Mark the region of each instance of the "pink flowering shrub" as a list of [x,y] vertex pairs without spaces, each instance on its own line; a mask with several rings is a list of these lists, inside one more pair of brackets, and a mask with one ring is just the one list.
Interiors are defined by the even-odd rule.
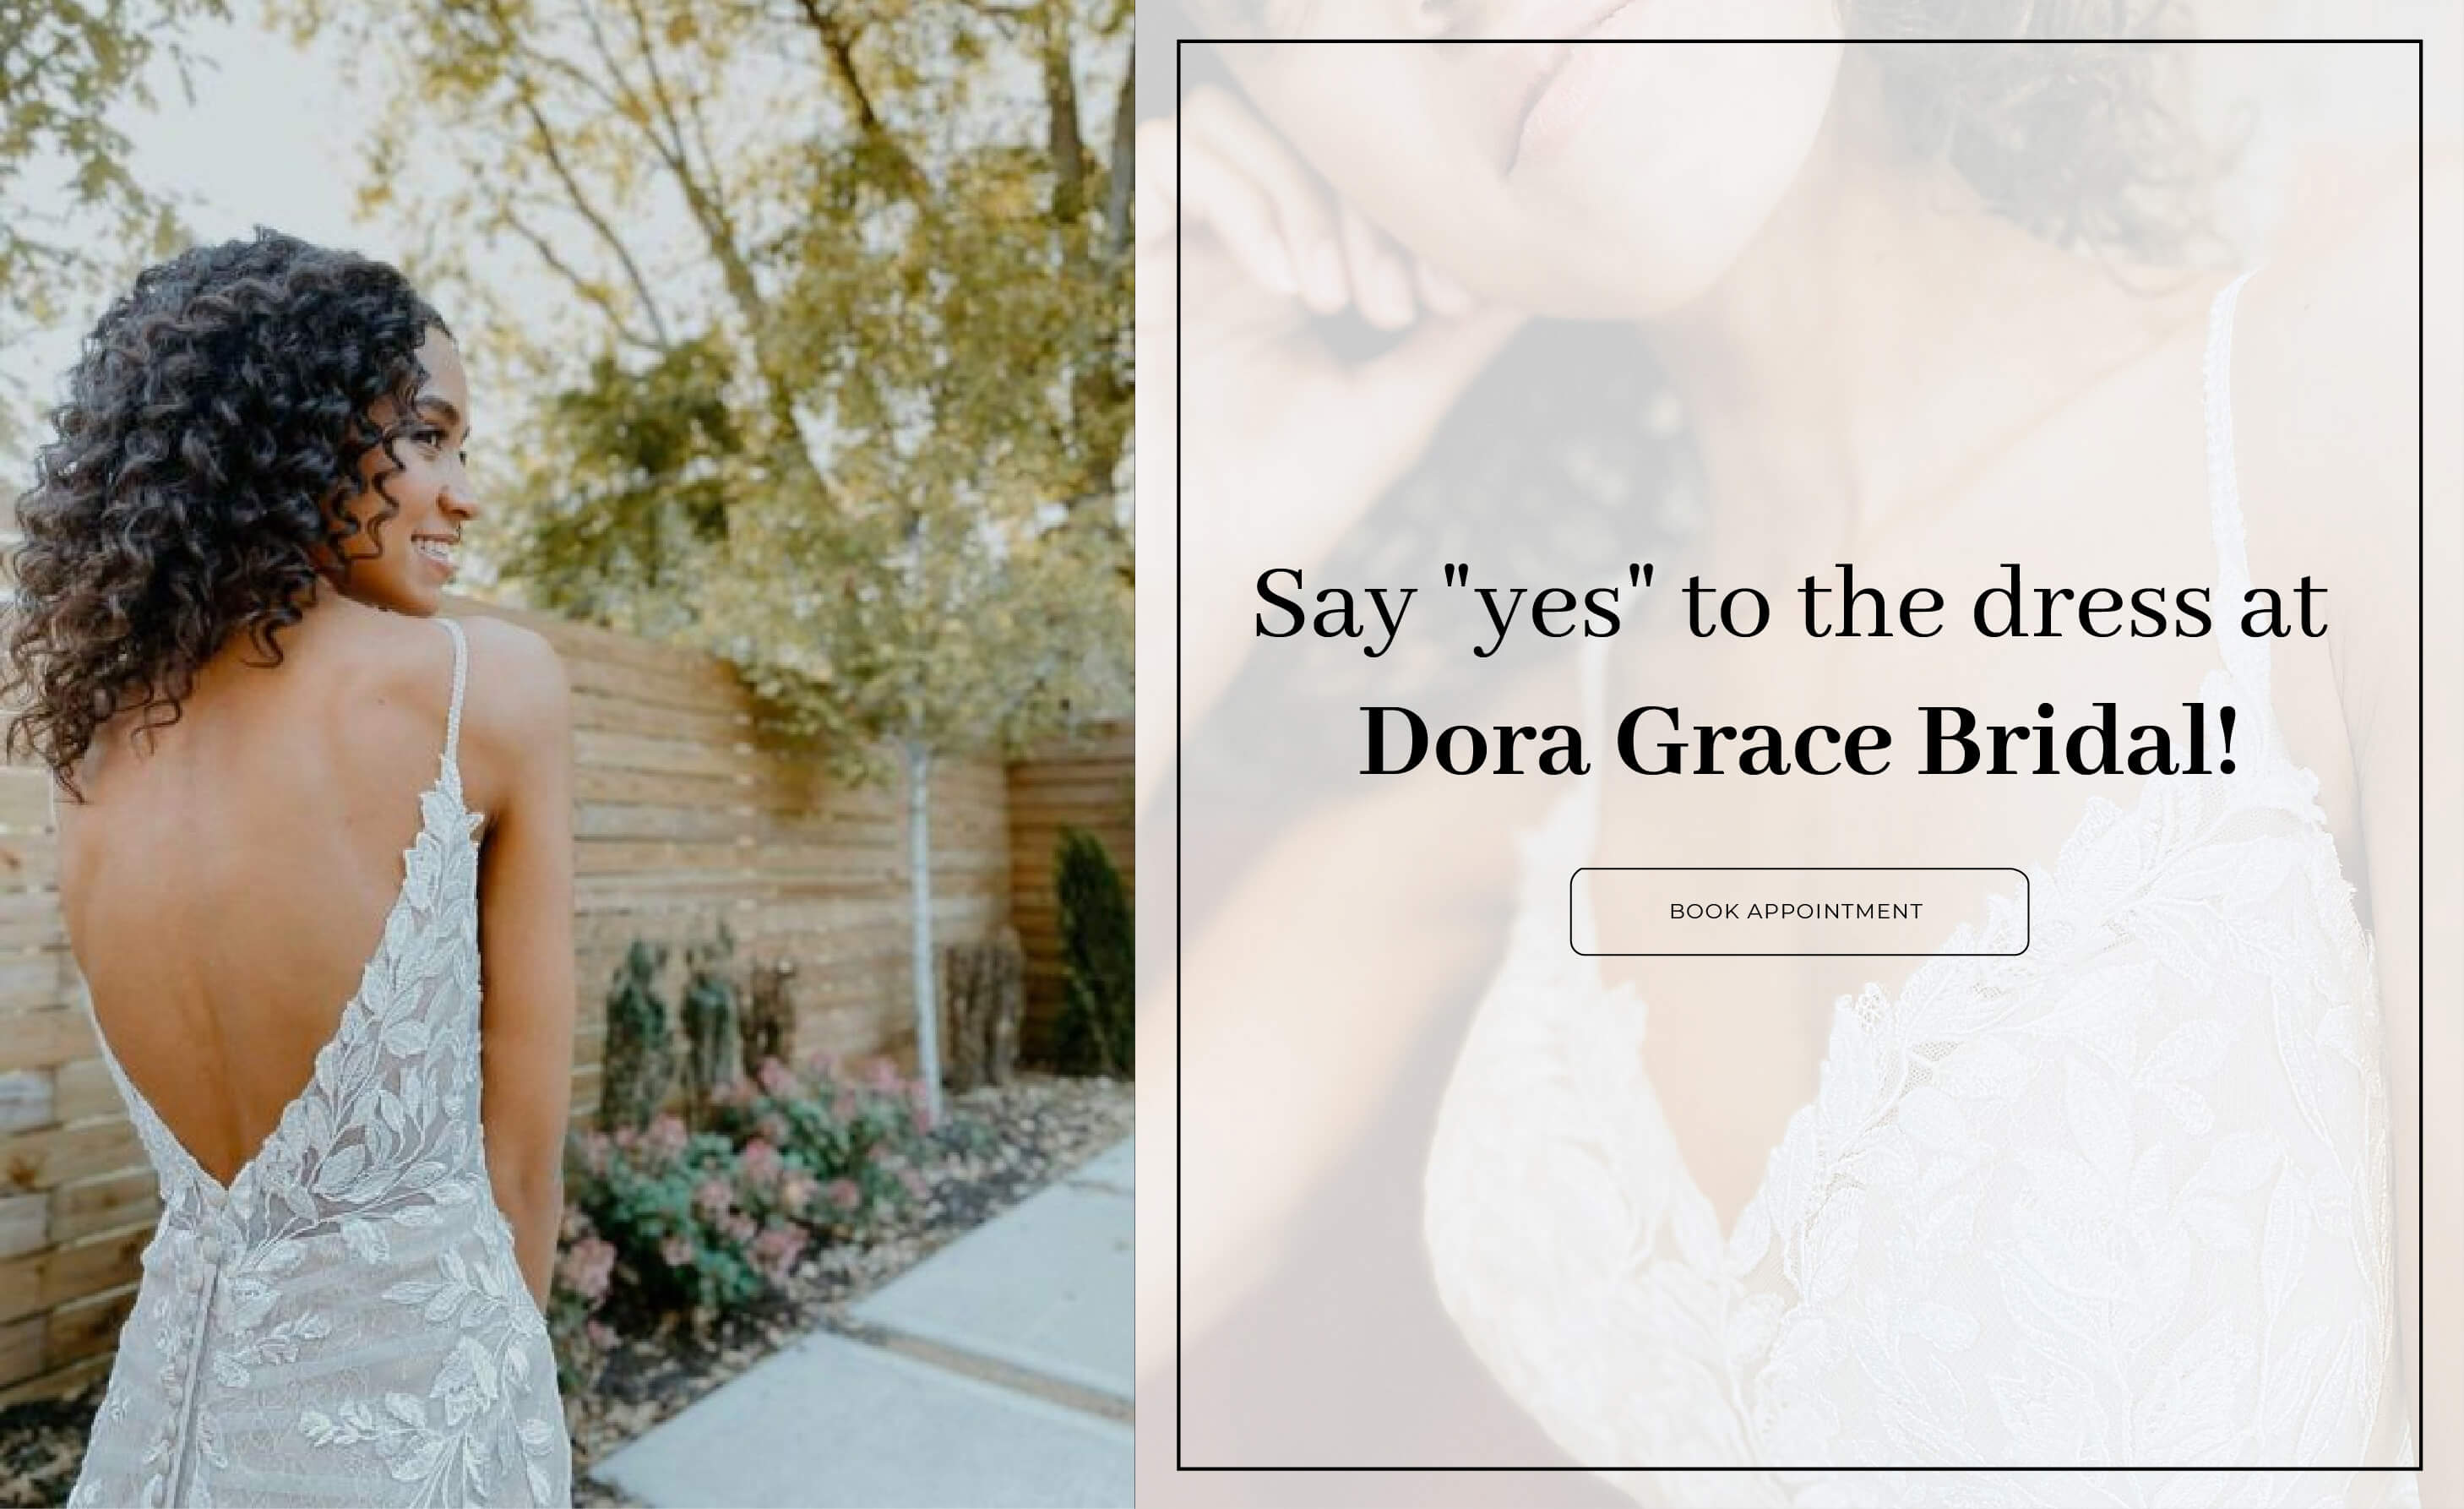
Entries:
[[712,1130],[742,1145],[744,1174],[760,1184],[781,1212],[825,1239],[847,1237],[883,1210],[927,1192],[918,1165],[927,1151],[927,1119],[922,1082],[902,1077],[889,1059],[877,1060],[851,1075],[826,1055],[817,1055],[799,1070],[768,1058],[751,1077],[717,1095],[709,1112]]
[[708,1108],[708,1129],[694,1135],[678,1117],[664,1114],[640,1130],[580,1132],[568,1144],[566,1185],[571,1206],[558,1270],[556,1315],[560,1351],[593,1377],[605,1354],[603,1309],[713,1312],[783,1286],[813,1243],[851,1236],[884,1210],[928,1192],[919,1165],[929,1149],[921,1084],[902,1078],[886,1059],[853,1076],[819,1055],[800,1069],[767,1059],[753,1077],[718,1093]]
[[585,1132],[574,1137],[568,1152],[567,1190],[575,1211],[607,1254],[605,1263],[594,1249],[584,1268],[579,1244],[568,1248],[560,1262],[575,1264],[577,1279],[587,1276],[651,1309],[711,1311],[746,1302],[785,1281],[806,1241],[785,1201],[788,1166],[775,1147],[739,1147],[726,1136],[688,1134],[680,1119],[663,1115],[643,1131]]
[[558,1363],[560,1387],[568,1393],[595,1385],[616,1334],[602,1317],[612,1286],[616,1257],[615,1247],[598,1235],[589,1219],[569,1202],[564,1214],[549,1302],[545,1316]]

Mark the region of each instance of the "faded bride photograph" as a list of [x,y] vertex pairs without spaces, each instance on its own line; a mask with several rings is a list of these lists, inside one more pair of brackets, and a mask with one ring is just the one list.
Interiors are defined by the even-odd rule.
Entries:
[[[1148,446],[1148,485],[1176,505],[1180,729],[1143,732],[1142,817],[1178,823],[1179,966],[1146,982],[1149,1033],[1174,1032],[1177,1246],[1141,1287],[1142,1499],[1160,1503],[2389,1505],[2439,1501],[2437,1442],[2453,1431],[2455,1012],[2433,980],[2456,899],[2437,848],[2457,811],[2421,750],[2455,670],[2437,626],[2455,515],[2452,243],[2458,196],[2453,11],[2393,6],[2342,24],[2315,7],[1820,1],[1314,5],[1193,0],[1172,8],[1178,82],[1139,126],[1141,351],[1179,395],[1171,467]],[[1715,943],[1654,943],[1616,873],[1753,870],[1801,879],[1859,869],[1978,872],[1991,885],[1899,943],[1826,948],[1732,927]],[[2185,706],[2236,711],[2233,769],[2059,760],[2071,729],[2182,721]],[[1870,771],[1737,763],[1758,731],[1875,727],[1898,738]],[[1932,768],[1925,717],[1947,706],[2007,730],[1973,771]],[[2324,591],[2316,632],[2247,627],[2252,592]],[[1804,590],[1872,588],[1853,635],[1812,625]],[[1969,603],[2007,582],[2027,624],[2006,632]],[[1402,712],[1455,741],[1405,765]],[[1933,634],[1891,614],[1921,588],[1944,610]],[[2166,605],[2153,631],[2102,600]]]

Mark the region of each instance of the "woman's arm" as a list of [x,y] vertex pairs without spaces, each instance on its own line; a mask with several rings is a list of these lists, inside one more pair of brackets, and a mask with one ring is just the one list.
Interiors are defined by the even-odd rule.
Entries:
[[561,1169],[570,1101],[576,994],[572,893],[572,747],[569,684],[554,647],[534,632],[500,620],[472,619],[471,701],[485,707],[474,724],[466,706],[466,726],[484,743],[494,807],[480,861],[483,1116],[487,1157],[495,1196],[511,1228],[523,1278],[543,1310],[548,1298],[563,1204]]

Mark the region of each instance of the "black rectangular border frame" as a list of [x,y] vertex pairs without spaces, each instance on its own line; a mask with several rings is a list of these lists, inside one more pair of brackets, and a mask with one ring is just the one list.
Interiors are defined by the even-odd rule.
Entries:
[[[1579,866],[1570,874],[1568,883],[1569,945],[1580,957],[1709,958],[2017,958],[2026,954],[2033,942],[2033,880],[2022,868],[2002,866]],[[2013,952],[1932,950],[1867,952],[1666,951],[1585,951],[1573,943],[1573,886],[1586,871],[1646,873],[1765,873],[1796,874],[1849,873],[2002,873],[2020,877],[2025,926],[2022,948]]]
[[[1863,1472],[1967,1473],[2174,1472],[2425,1472],[2427,1448],[2423,1392],[2430,1365],[2420,1345],[2415,1347],[2413,1429],[2416,1462],[2408,1466],[2001,1466],[1677,1465],[1315,1464],[1190,1464],[1183,1457],[1180,1372],[1184,1343],[1179,1186],[1185,1175],[1180,1123],[1182,908],[1180,810],[1187,792],[1181,783],[1179,744],[1186,723],[1182,699],[1181,585],[1183,565],[1181,518],[1181,288],[1176,278],[1174,321],[1175,366],[1175,1250],[1174,1440],[1176,1472],[1347,1473],[1465,1472],[1832,1473]],[[2427,927],[2426,777],[2427,762],[2426,485],[2427,161],[2425,37],[2252,37],[2166,38],[2171,45],[2412,46],[2416,56],[2416,303],[2424,323],[2417,329],[2416,523],[2417,877],[2416,979],[2426,979]],[[1175,107],[1185,93],[1181,58],[1190,45],[1386,45],[1424,39],[1355,36],[1302,39],[1175,39]],[[1720,45],[1735,41],[1809,45],[1899,38],[1772,38],[1661,39],[1658,45]],[[2426,1311],[2426,1219],[2416,1221],[2416,1318]],[[1947,37],[1923,39],[1931,44],[2071,45],[2099,38],[2026,41],[2009,38]],[[2426,1148],[2416,1148],[2416,1208],[2426,1216]],[[2417,1100],[2426,1098],[2426,1052],[2416,1051]],[[1179,260],[1181,229],[1176,205],[1175,255]],[[1526,38],[1572,45],[1587,39]]]

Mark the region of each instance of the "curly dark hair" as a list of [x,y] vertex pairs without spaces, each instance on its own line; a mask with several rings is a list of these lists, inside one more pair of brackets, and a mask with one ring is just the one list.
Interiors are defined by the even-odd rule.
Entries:
[[[16,589],[0,684],[17,713],[1,746],[11,759],[28,750],[79,801],[74,771],[102,725],[126,710],[143,713],[137,738],[176,721],[204,664],[239,630],[278,666],[277,632],[300,621],[319,572],[313,551],[321,542],[348,572],[364,556],[345,548],[362,528],[340,508],[363,488],[360,467],[373,450],[385,453],[372,480],[385,502],[374,527],[400,511],[385,483],[404,470],[394,444],[420,426],[413,405],[428,375],[415,351],[441,319],[393,266],[259,228],[253,238],[194,248],[144,271],[86,336],[64,400],[49,416],[55,434],[35,457],[35,484],[16,500],[21,542],[11,554]],[[389,396],[395,417],[381,426],[371,411]]]
[[[1879,75],[1897,146],[1913,157],[1948,163],[1991,209],[2056,245],[2162,261],[2177,259],[2215,245],[2213,190],[2231,148],[2209,143],[2183,110],[2185,48],[2148,45],[2186,40],[2193,30],[2178,0],[1838,0],[1842,21]],[[1978,38],[1974,45],[1945,45],[1947,37]]]

